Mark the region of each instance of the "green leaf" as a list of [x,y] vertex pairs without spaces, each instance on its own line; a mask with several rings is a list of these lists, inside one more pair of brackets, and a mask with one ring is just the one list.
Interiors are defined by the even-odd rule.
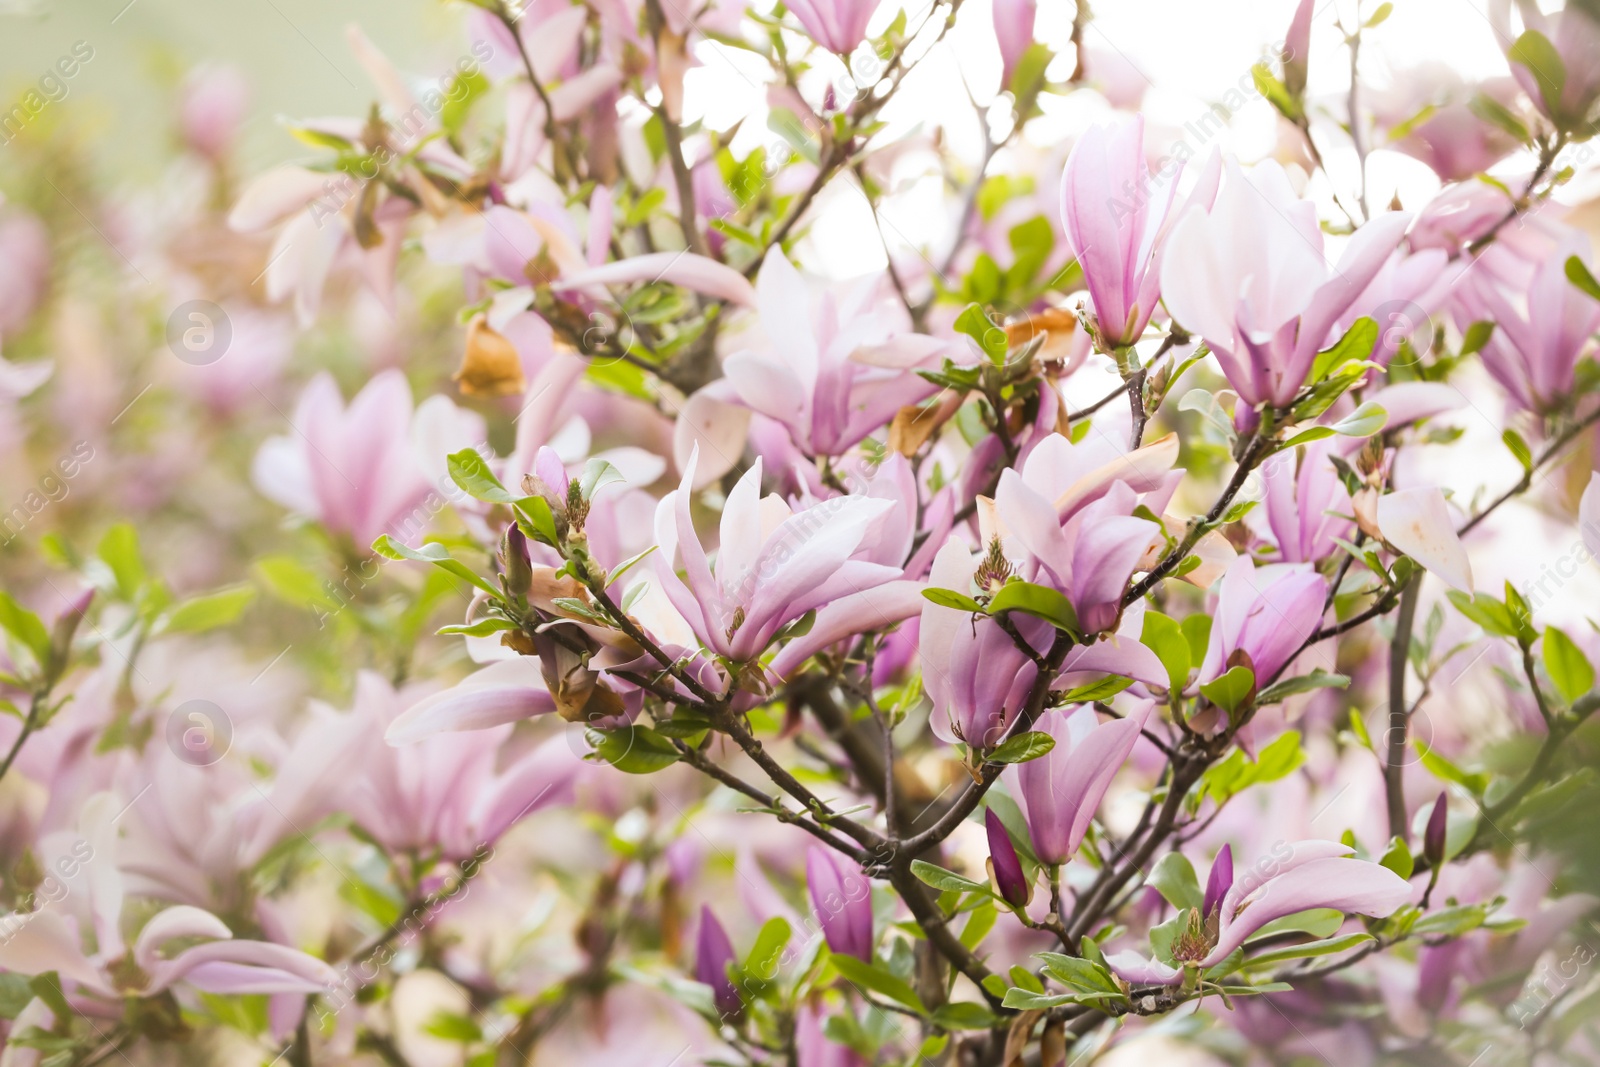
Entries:
[[1372,354],[1379,338],[1380,332],[1377,322],[1368,316],[1357,319],[1335,345],[1318,353],[1314,361],[1309,380],[1314,383],[1320,382],[1352,360],[1365,360]]
[[1293,931],[1305,933],[1317,938],[1326,937],[1336,932],[1344,923],[1344,914],[1336,909],[1326,908],[1314,908],[1282,917],[1261,927],[1251,938],[1247,945],[1275,935]]
[[1032,283],[1039,270],[1049,258],[1054,246],[1054,230],[1044,216],[1038,215],[1011,228],[1007,235],[1014,254],[1012,266],[1007,270],[1007,284],[1015,289],[1022,289]]
[[1078,994],[1062,994],[1052,995],[1037,993],[1021,988],[1011,988],[1006,991],[1002,1002],[1004,1007],[1026,1011],[1031,1010],[1043,1010],[1069,1003],[1076,1003],[1080,1000]]
[[1308,675],[1285,679],[1270,686],[1257,695],[1257,704],[1263,706],[1280,702],[1290,696],[1325,688],[1345,689],[1350,683],[1350,678],[1344,675],[1326,672],[1317,667]]
[[1480,351],[1490,340],[1496,327],[1494,322],[1487,320],[1480,320],[1471,324],[1464,335],[1460,355],[1464,357]]
[[1014,580],[1005,585],[991,598],[988,608],[990,614],[1014,610],[1042,619],[1069,633],[1079,633],[1079,626],[1075,611],[1067,598],[1057,590],[1032,583]]
[[[1515,113],[1487,93],[1479,92],[1468,103],[1469,110],[1478,118],[1503,130],[1520,143],[1530,144],[1530,136],[1527,127]],[[1496,181],[1489,181],[1504,191],[1506,186]]]
[[1564,270],[1566,276],[1571,283],[1595,300],[1600,300],[1600,284],[1582,259],[1576,255],[1572,255],[1566,260]]
[[248,586],[240,586],[189,599],[174,606],[166,613],[163,633],[195,633],[208,631],[234,622],[255,597],[255,590]]
[[1200,794],[1209,793],[1220,806],[1233,796],[1253,786],[1282,779],[1302,765],[1306,756],[1301,746],[1301,735],[1290,729],[1260,751],[1256,760],[1252,763],[1241,750],[1235,749],[1224,759],[1207,770],[1201,780]]
[[1383,23],[1392,13],[1394,4],[1386,0],[1375,9],[1373,13],[1365,22],[1366,28],[1374,28]]
[[452,557],[444,546],[433,542],[427,543],[414,550],[400,543],[387,534],[382,534],[374,541],[372,547],[375,552],[388,558],[398,560],[402,559],[431,563],[454,576],[462,579],[498,598],[501,592],[464,564]]
[[39,666],[43,667],[50,661],[50,634],[38,615],[23,606],[7,593],[0,591],[0,627],[17,639],[34,657]]
[[1544,110],[1559,120],[1563,90],[1567,75],[1564,62],[1550,40],[1536,30],[1529,29],[1523,32],[1507,51],[1507,58],[1512,62],[1521,65],[1534,77],[1544,104]]
[[1413,740],[1419,754],[1420,761],[1427,770],[1439,779],[1456,783],[1466,788],[1480,798],[1489,785],[1489,778],[1485,774],[1467,772],[1440,754],[1418,737]]
[[480,453],[470,447],[449,455],[447,460],[448,472],[453,482],[465,492],[479,500],[492,503],[509,504],[516,502],[516,498],[506,490],[493,473]]
[[1388,416],[1386,409],[1373,401],[1365,401],[1356,410],[1334,424],[1332,428],[1335,433],[1345,436],[1356,437],[1368,437],[1382,430],[1387,422]]
[[1458,590],[1449,590],[1446,594],[1451,603],[1466,617],[1492,635],[1518,639],[1520,630],[1511,612],[1503,602],[1486,593],[1476,593],[1470,596]]
[[1337,954],[1375,940],[1370,933],[1353,933],[1347,935],[1271,950],[1248,958],[1247,965],[1254,966],[1280,963],[1292,960]]
[[1013,965],[1008,972],[1011,981],[1013,985],[1032,993],[1043,994],[1045,988],[1038,978],[1026,968],[1020,965]]
[[341,605],[340,601],[329,593],[328,584],[316,573],[295,559],[285,556],[270,556],[258,560],[252,568],[257,579],[273,596],[295,607],[329,610],[337,610]]
[[961,611],[980,613],[984,611],[984,607],[971,597],[950,590],[935,588],[929,588],[922,591],[922,596],[929,601],[939,606]]
[[1064,704],[1090,703],[1098,701],[1107,701],[1133,684],[1133,679],[1115,675],[1110,676],[1073,688],[1061,696],[1060,701]]
[[997,1020],[992,1011],[985,1005],[972,1002],[956,1002],[943,1005],[931,1016],[934,1025],[950,1031],[965,1030],[986,1030],[993,1026]]
[[1198,690],[1209,701],[1232,715],[1239,709],[1248,705],[1255,695],[1255,673],[1245,666],[1235,666],[1213,681],[1201,685]]
[[1502,435],[1502,440],[1525,471],[1532,471],[1534,464],[1534,458],[1531,450],[1526,442],[1515,429],[1507,428]]
[[987,755],[987,762],[1009,764],[1024,763],[1041,757],[1053,749],[1055,742],[1051,735],[1041,732],[1028,732],[1010,738]]
[[1207,652],[1213,621],[1209,615],[1196,614],[1185,617],[1180,624],[1183,634],[1189,645],[1191,665],[1203,663]]
[[931,863],[920,860],[914,860],[911,865],[912,874],[926,884],[943,891],[970,892],[975,891],[987,894],[991,891],[988,886],[964,877]]
[[1172,852],[1163,856],[1151,871],[1147,884],[1156,889],[1167,902],[1177,909],[1199,909],[1203,905],[1204,895],[1199,885],[1196,873],[1189,859],[1180,853]]
[[788,921],[781,917],[773,917],[762,926],[743,966],[747,979],[762,983],[770,982],[777,976],[785,949],[792,935],[792,928]]
[[1542,646],[1544,663],[1551,680],[1569,704],[1590,692],[1595,685],[1595,671],[1585,655],[1563,631],[1552,626],[1545,629]]
[[466,1044],[474,1043],[482,1039],[484,1035],[480,1027],[474,1020],[467,1016],[439,1009],[422,1027],[423,1032],[445,1041]]
[[1252,67],[1251,74],[1258,92],[1277,110],[1292,122],[1297,121],[1302,115],[1301,107],[1295,100],[1287,88],[1270,70],[1265,64],[1257,64]]
[[1286,451],[1301,445],[1306,444],[1336,436],[1336,431],[1331,427],[1318,425],[1311,427],[1295,434],[1286,440],[1278,447],[1277,451]]
[[594,751],[595,757],[623,772],[633,774],[648,774],[662,769],[678,761],[680,755],[672,741],[650,728],[637,724],[612,730],[589,729],[585,734]]
[[831,957],[831,964],[845,979],[863,988],[880,994],[924,1016],[928,1014],[925,1006],[912,987],[906,982],[882,967],[869,964],[851,956],[837,954]]
[[1392,838],[1388,847],[1380,861],[1380,865],[1392,871],[1403,879],[1409,879],[1414,868],[1414,858],[1406,842],[1397,836]]
[[472,637],[485,637],[500,632],[518,629],[517,625],[509,620],[491,616],[470,624],[458,624],[443,626],[435,632],[440,635],[458,635]]
[[1076,992],[1091,993],[1121,993],[1108,970],[1101,966],[1086,959],[1050,952],[1037,953],[1037,958],[1044,960],[1046,971],[1053,977]]
[[112,572],[120,598],[131,602],[135,600],[146,580],[146,572],[140,554],[137,533],[129,523],[119,523],[108,529],[99,544],[97,554]]
[[953,325],[955,332],[966,335],[975,343],[978,352],[996,365],[1004,364],[1008,344],[1005,330],[991,320],[980,304],[972,303],[960,314]]

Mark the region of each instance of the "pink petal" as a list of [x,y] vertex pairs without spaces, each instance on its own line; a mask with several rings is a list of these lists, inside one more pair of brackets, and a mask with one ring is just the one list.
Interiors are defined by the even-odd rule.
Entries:
[[493,663],[452,688],[423,699],[396,718],[385,731],[385,742],[395,746],[411,744],[444,732],[486,729],[553,711],[556,704],[546,689],[538,661],[531,656]]
[[1377,522],[1384,539],[1440,577],[1453,588],[1471,594],[1473,585],[1470,560],[1456,532],[1454,522],[1443,494],[1437,487],[1396,491],[1380,497],[1377,506]]
[[553,288],[567,290],[596,285],[613,285],[665,281],[745,307],[755,307],[756,289],[737,271],[710,258],[687,252],[659,252],[634,257],[572,274],[552,283]]

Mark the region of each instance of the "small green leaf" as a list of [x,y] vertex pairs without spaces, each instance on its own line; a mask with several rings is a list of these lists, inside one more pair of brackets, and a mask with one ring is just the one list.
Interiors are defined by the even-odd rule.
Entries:
[[1380,861],[1380,865],[1392,871],[1403,879],[1409,879],[1414,868],[1414,858],[1406,842],[1396,835],[1392,840]]
[[1377,322],[1368,316],[1356,320],[1341,338],[1334,345],[1318,354],[1314,361],[1309,380],[1314,383],[1322,381],[1349,361],[1367,359],[1375,349],[1380,333]]
[[1576,255],[1572,255],[1566,260],[1564,270],[1566,276],[1571,283],[1595,300],[1600,300],[1600,284],[1582,259]]
[[1422,765],[1435,777],[1461,785],[1477,796],[1481,796],[1488,787],[1489,779],[1485,774],[1467,772],[1430,747],[1427,743],[1418,738],[1414,740]]
[[97,554],[112,572],[120,598],[131,602],[135,600],[146,579],[146,572],[140,554],[137,533],[129,523],[119,523],[108,529],[99,544]]
[[1190,648],[1181,628],[1175,620],[1159,612],[1147,610],[1144,616],[1140,640],[1147,647],[1159,658],[1169,677],[1169,687],[1174,692],[1181,692],[1186,685],[1191,667]]
[[1221,676],[1199,687],[1199,692],[1211,702],[1231,715],[1254,699],[1255,691],[1255,673],[1245,666],[1235,666]]
[[911,865],[911,873],[921,881],[942,891],[973,892],[989,893],[988,886],[966,878],[936,865],[922,860],[914,860]]
[[1507,428],[1502,435],[1502,440],[1525,471],[1532,471],[1534,464],[1534,458],[1531,450],[1526,442],[1515,429]]
[[1257,704],[1263,706],[1280,702],[1290,696],[1325,688],[1345,689],[1350,683],[1350,678],[1344,675],[1326,672],[1317,667],[1308,675],[1285,679],[1270,686],[1257,695]]
[[1092,703],[1098,701],[1107,701],[1133,684],[1133,679],[1115,675],[1110,676],[1073,688],[1062,695],[1059,700],[1064,704]]
[[1387,424],[1388,413],[1382,406],[1373,401],[1365,401],[1356,410],[1333,425],[1332,430],[1339,435],[1354,437],[1368,437],[1380,431]]
[[956,1002],[943,1005],[932,1016],[933,1024],[947,1030],[986,1030],[996,1024],[996,1018],[986,1005],[972,1002]]
[[1065,1004],[1078,1002],[1079,998],[1077,994],[1067,994],[1049,995],[1020,988],[1011,988],[1006,991],[1002,1002],[1004,1007],[1026,1011],[1033,1010],[1043,1010]]
[[909,984],[880,966],[869,964],[851,956],[836,954],[831,957],[832,966],[847,980],[870,991],[878,993],[924,1016],[928,1014],[924,1004]]
[[1471,324],[1464,335],[1460,355],[1464,357],[1478,352],[1486,345],[1493,335],[1496,325],[1493,321],[1485,320],[1480,320]]
[[770,982],[777,976],[785,949],[792,935],[792,928],[789,922],[781,917],[773,917],[762,926],[743,966],[747,980],[752,980],[763,983]]
[[30,652],[41,667],[49,663],[50,647],[49,632],[37,614],[24,607],[7,593],[0,591],[0,627],[17,639]]
[[929,588],[922,591],[922,596],[929,601],[939,606],[961,611],[980,613],[984,611],[984,607],[971,597],[951,590],[935,588]]
[[960,313],[953,325],[955,332],[966,335],[975,343],[978,352],[995,365],[1003,364],[1008,350],[1006,331],[991,320],[979,304],[973,303]]
[[991,614],[1007,611],[1017,611],[1040,618],[1069,633],[1079,633],[1078,619],[1070,601],[1058,591],[1049,587],[1022,581],[1010,581],[991,598],[988,609]]
[[662,769],[678,761],[680,754],[670,740],[649,727],[636,724],[612,730],[588,729],[586,735],[597,759],[629,774],[648,774]]
[[507,619],[491,616],[470,624],[458,624],[441,627],[436,633],[440,635],[456,635],[472,637],[485,637],[500,632],[518,629],[517,625]]
[[1172,852],[1163,856],[1152,870],[1146,883],[1158,891],[1167,902],[1177,909],[1197,909],[1203,906],[1204,895],[1199,885],[1196,873],[1189,859],[1180,853]]
[[1583,653],[1571,639],[1561,630],[1552,626],[1545,629],[1542,646],[1544,663],[1551,680],[1569,704],[1590,692],[1595,685],[1595,671]]
[[453,482],[465,492],[479,500],[492,503],[510,504],[516,501],[495,476],[482,456],[474,449],[468,448],[449,455],[447,460],[448,472]]
[[181,602],[167,611],[162,629],[166,633],[195,633],[208,631],[234,622],[255,597],[255,590],[247,585],[197,597]]
[[1041,732],[1029,732],[1010,738],[987,755],[987,762],[1009,764],[1024,763],[1043,756],[1053,749],[1055,742],[1051,735]]
[[1530,29],[1523,32],[1507,51],[1507,58],[1512,62],[1522,66],[1534,77],[1546,112],[1560,120],[1563,90],[1567,74],[1561,55],[1547,38],[1536,30]]
[[1121,993],[1109,972],[1103,967],[1086,959],[1050,952],[1037,953],[1037,958],[1044,960],[1046,971],[1053,977],[1076,992],[1091,993]]
[[1353,933],[1345,935],[1272,950],[1250,957],[1246,962],[1250,966],[1273,964],[1299,959],[1336,954],[1376,940],[1370,933]]
[[474,585],[495,597],[499,597],[501,591],[494,587],[464,564],[452,557],[444,546],[437,543],[426,543],[418,549],[412,549],[400,543],[387,534],[382,534],[374,541],[372,547],[375,552],[390,559],[401,559],[431,563],[445,571]]

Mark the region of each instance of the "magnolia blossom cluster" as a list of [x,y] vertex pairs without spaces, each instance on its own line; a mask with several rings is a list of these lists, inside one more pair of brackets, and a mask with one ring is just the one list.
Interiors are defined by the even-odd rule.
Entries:
[[[1058,41],[1031,0],[907,9],[852,0],[797,0],[776,8],[471,0],[459,62],[432,82],[400,72],[359,29],[346,42],[377,96],[366,114],[289,123],[303,156],[256,176],[234,172],[250,87],[231,68],[199,67],[180,85],[168,182],[97,204],[138,297],[65,248],[66,218],[31,200],[0,204],[0,446],[23,472],[87,453],[65,491],[8,514],[0,632],[0,1067],[134,1063],[466,1065],[595,1062],[769,1065],[1384,1062],[1592,1062],[1595,758],[1594,558],[1600,554],[1600,294],[1582,200],[1600,103],[1600,18],[1587,6],[1490,5],[1505,72],[1477,86],[1431,66],[1364,83],[1390,8],[1339,14],[1302,0],[1249,76],[1278,144],[1262,159],[1215,144],[1173,152],[1127,61],[1095,48],[1085,4]],[[999,79],[969,84],[985,139],[975,162],[912,106],[962,34],[993,41]],[[736,52],[759,68],[772,145],[706,118],[692,72]],[[823,271],[824,218],[852,196],[879,231],[880,267],[843,279]],[[934,173],[949,196],[931,246],[908,250],[889,222]],[[122,323],[154,290],[170,303],[145,337]],[[1381,189],[1395,168],[1427,180]]]

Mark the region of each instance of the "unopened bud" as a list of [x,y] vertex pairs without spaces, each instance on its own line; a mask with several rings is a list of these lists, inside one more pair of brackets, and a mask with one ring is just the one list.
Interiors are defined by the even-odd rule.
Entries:
[[1444,863],[1447,831],[1447,795],[1441,791],[1430,815],[1424,835],[1424,854],[1431,867],[1436,869]]

